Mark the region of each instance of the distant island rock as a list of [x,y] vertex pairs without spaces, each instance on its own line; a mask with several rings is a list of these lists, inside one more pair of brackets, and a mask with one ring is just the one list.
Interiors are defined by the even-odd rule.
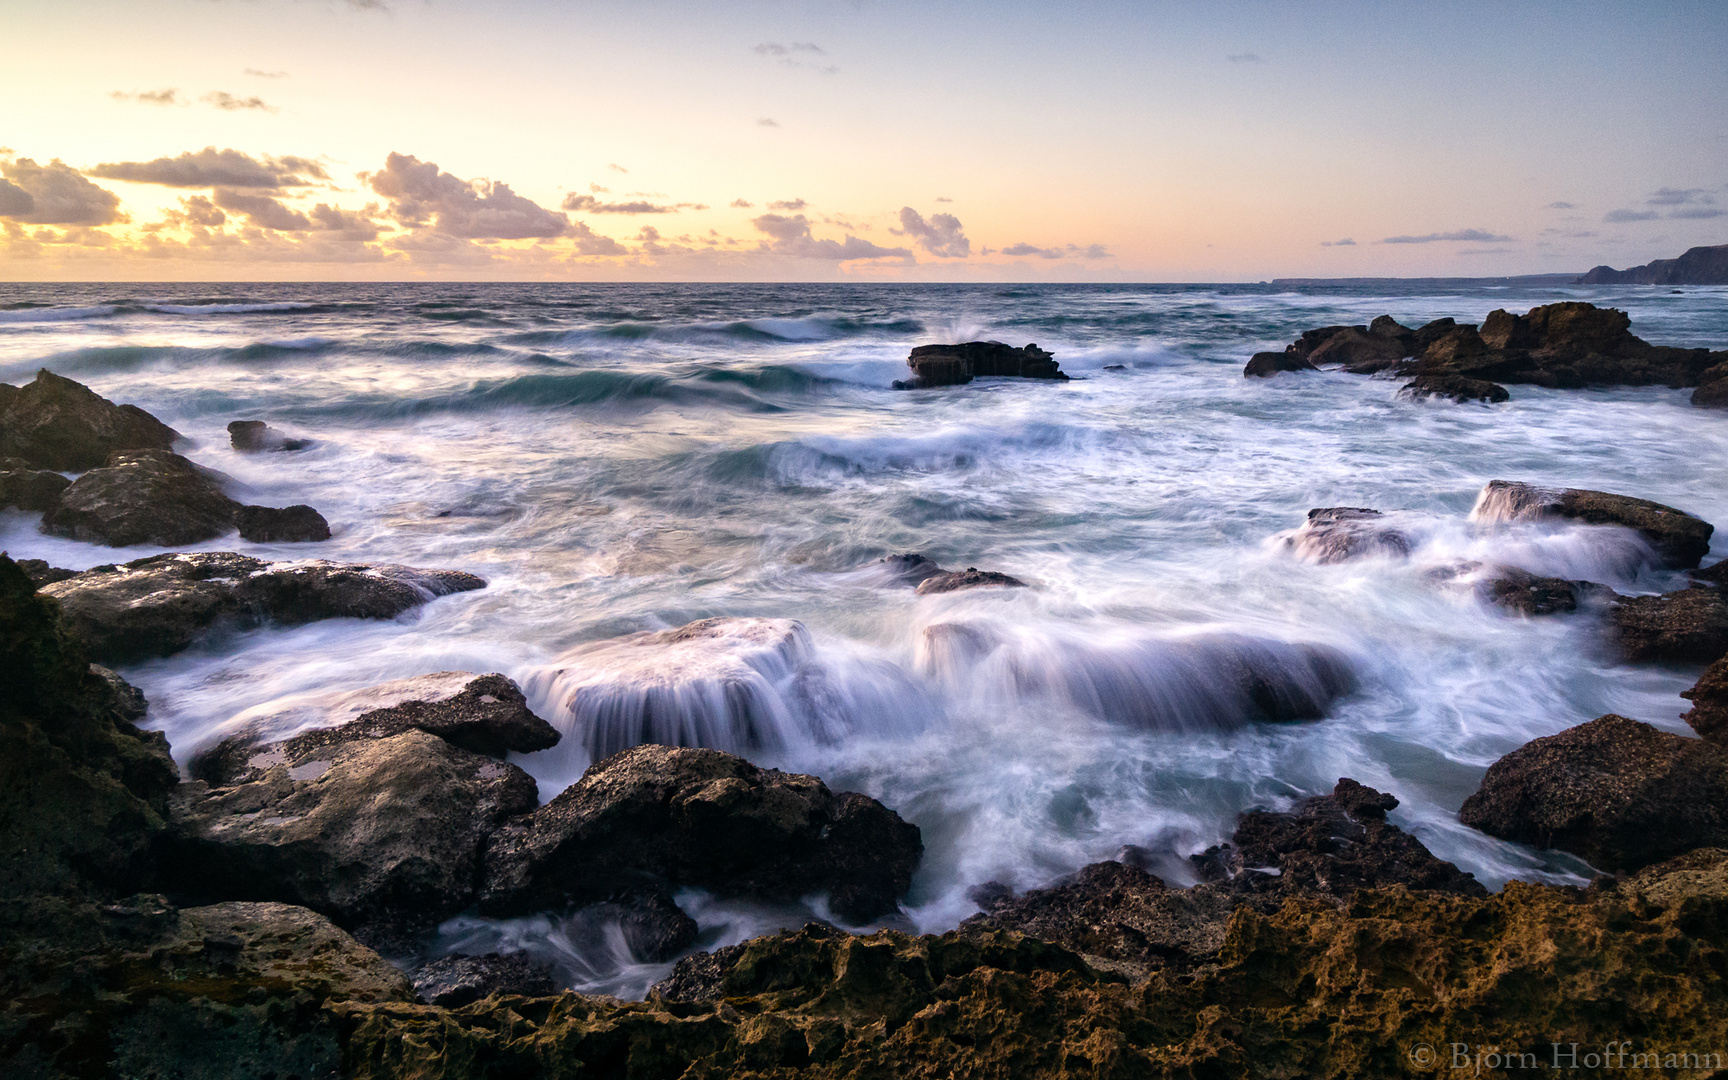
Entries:
[[1610,284],[1704,285],[1728,284],[1728,245],[1693,247],[1677,258],[1656,260],[1644,265],[1619,271],[1605,265],[1599,265],[1573,283],[1587,285]]

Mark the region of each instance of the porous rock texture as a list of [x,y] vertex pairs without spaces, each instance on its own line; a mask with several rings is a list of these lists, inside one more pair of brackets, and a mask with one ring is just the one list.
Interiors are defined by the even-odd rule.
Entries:
[[35,469],[78,472],[99,467],[116,451],[168,450],[180,435],[135,405],[117,405],[76,382],[41,369],[32,382],[20,388],[0,383],[0,457],[21,459]]
[[1595,525],[1615,525],[1633,529],[1649,541],[1670,568],[1680,569],[1697,567],[1708,552],[1714,525],[1682,510],[1649,500],[1596,490],[1549,488],[1517,481],[1492,480],[1481,490],[1469,518],[1478,522],[1568,520]]
[[1692,688],[1682,692],[1681,696],[1693,701],[1693,708],[1681,716],[1702,738],[1719,744],[1728,743],[1728,656],[1724,656],[1710,665]]
[[1719,587],[1696,586],[1659,595],[1616,597],[1609,609],[1611,637],[1622,654],[1631,661],[1713,662],[1728,651],[1728,601]]
[[833,793],[816,777],[764,769],[720,751],[642,745],[595,763],[579,781],[540,809],[498,832],[488,852],[482,911],[508,915],[600,900],[614,894],[694,886],[721,894],[787,902],[815,892],[828,892],[835,913],[859,924],[895,910],[923,851],[918,829],[873,799],[853,792]]
[[1503,839],[1571,852],[1603,871],[1633,870],[1703,846],[1728,845],[1728,751],[1710,742],[1664,732],[1642,722],[1610,714],[1551,736],[1530,741],[1490,766],[1478,791],[1465,801],[1458,816],[1463,823]]
[[69,627],[88,643],[93,658],[107,662],[123,662],[177,653],[218,622],[246,628],[268,622],[291,625],[337,617],[392,618],[442,595],[483,588],[485,580],[459,571],[418,569],[393,565],[342,564],[319,560],[272,563],[228,551],[156,555],[119,565],[99,566],[45,587],[43,592],[60,603]]

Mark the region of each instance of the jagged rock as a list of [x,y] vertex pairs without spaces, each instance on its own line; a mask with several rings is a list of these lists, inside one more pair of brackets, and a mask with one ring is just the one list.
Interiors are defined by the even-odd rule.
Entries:
[[1313,365],[1338,364],[1355,374],[1372,374],[1397,366],[1399,362],[1410,354],[1407,338],[1396,334],[1375,333],[1358,327],[1346,327],[1336,332],[1306,355],[1307,361]]
[[1636,869],[1701,847],[1728,844],[1728,752],[1712,743],[1663,732],[1645,723],[1610,714],[1551,736],[1531,741],[1490,766],[1478,791],[1466,800],[1458,815],[1462,823],[1503,839],[1567,851],[1606,871]]
[[1574,283],[1587,285],[1610,284],[1705,285],[1728,284],[1728,245],[1692,247],[1678,258],[1655,260],[1645,265],[1622,270],[1615,270],[1605,265],[1597,266]]
[[1728,655],[1711,664],[1692,688],[1682,692],[1681,696],[1694,702],[1693,708],[1681,716],[1699,735],[1709,741],[1721,744],[1728,743]]
[[326,519],[312,507],[301,503],[283,508],[274,508],[259,506],[243,506],[236,511],[235,522],[243,539],[254,542],[316,542],[331,539],[331,533]]
[[22,458],[0,458],[0,510],[11,507],[27,511],[43,512],[52,508],[72,481],[58,472],[34,469]]
[[231,421],[227,426],[233,449],[245,452],[277,452],[302,450],[312,445],[312,440],[289,437],[263,421]]
[[1492,480],[1483,488],[1469,517],[1478,522],[1572,520],[1598,525],[1619,525],[1637,530],[1653,545],[1671,568],[1696,568],[1707,553],[1714,526],[1684,511],[1645,499],[1586,489],[1554,489],[1514,481]]
[[874,800],[857,793],[834,794],[816,777],[761,769],[740,758],[716,751],[647,745],[628,750],[592,765],[582,779],[543,807],[499,833],[488,852],[481,910],[497,914],[511,914],[603,899],[615,893],[692,886],[722,894],[785,902],[813,892],[828,892],[835,911],[848,920],[863,923],[894,910],[923,851],[918,829]]
[[15,561],[17,565],[37,588],[76,576],[79,571],[55,567],[40,559],[24,559]]
[[228,551],[155,555],[117,566],[99,566],[42,589],[60,603],[69,627],[88,643],[93,658],[110,662],[125,662],[146,657],[170,655],[190,645],[200,633],[220,622],[246,628],[268,622],[291,625],[337,617],[393,618],[436,597],[485,587],[485,580],[459,571],[418,569],[394,565],[339,564],[321,560],[271,563]]
[[1302,558],[1324,565],[1370,556],[1403,558],[1409,555],[1414,543],[1408,533],[1396,525],[1396,518],[1378,510],[1356,507],[1311,508],[1304,524],[1285,538],[1285,545]]
[[1445,397],[1462,404],[1474,401],[1489,403],[1500,403],[1509,400],[1510,396],[1505,388],[1494,382],[1454,375],[1429,375],[1416,378],[1402,388],[1399,395],[1410,398]]
[[975,377],[1012,377],[1064,381],[1071,377],[1062,372],[1050,353],[1033,344],[1018,349],[993,340],[950,345],[927,345],[915,347],[908,358],[908,367],[914,371],[914,379],[894,382],[895,389],[910,389],[963,384]]
[[92,469],[70,485],[43,518],[42,532],[112,547],[151,543],[167,546],[194,543],[216,538],[232,530],[241,505],[222,491],[218,475],[202,469],[184,457],[165,450],[119,451],[109,457],[104,467]]
[[981,571],[974,567],[970,567],[963,571],[943,571],[921,580],[915,590],[918,596],[952,592],[979,587],[1026,587],[1026,583],[1008,575],[992,571]]
[[[339,743],[391,737],[410,730],[421,730],[467,750],[501,759],[510,751],[527,753],[551,748],[561,740],[559,732],[531,711],[519,687],[499,673],[441,672],[353,691],[317,695],[248,711],[245,730],[194,756],[188,769],[192,776],[218,788],[259,780],[267,768],[280,761],[314,758],[319,749]],[[275,732],[298,729],[315,726],[286,740],[275,740],[271,750],[260,752]],[[260,756],[268,763],[261,766],[251,763]]]
[[1254,354],[1244,368],[1244,377],[1270,377],[1280,372],[1318,370],[1314,364],[1290,351],[1262,352]]
[[19,458],[38,470],[81,471],[100,467],[117,451],[168,450],[179,434],[134,405],[116,405],[76,382],[41,369],[32,382],[22,387],[0,384],[0,457]]
[[174,794],[171,810],[177,829],[167,870],[185,891],[214,899],[273,900],[305,906],[326,915],[366,943],[393,949],[473,904],[486,838],[503,819],[532,810],[538,801],[536,782],[519,768],[457,747],[418,729],[380,738],[338,727],[317,740],[298,739],[256,748],[230,786],[212,787],[201,780],[184,784]]
[[557,991],[551,968],[520,954],[499,954],[494,952],[479,956],[456,954],[441,957],[415,969],[411,976],[416,994],[423,1002],[443,1008],[460,1008],[493,994],[547,996]]
[[1612,638],[1626,658],[1635,661],[1712,662],[1728,652],[1728,602],[1720,588],[1694,587],[1655,596],[1618,596],[1609,609]]

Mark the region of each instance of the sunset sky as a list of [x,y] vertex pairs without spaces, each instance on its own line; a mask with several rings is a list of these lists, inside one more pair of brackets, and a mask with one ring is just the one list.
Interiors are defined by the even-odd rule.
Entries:
[[1235,281],[1294,276],[1481,276],[1628,266],[1728,237],[1728,3],[1503,3],[1388,6],[1380,3],[749,3],[402,0],[0,0],[0,279],[1024,280]]

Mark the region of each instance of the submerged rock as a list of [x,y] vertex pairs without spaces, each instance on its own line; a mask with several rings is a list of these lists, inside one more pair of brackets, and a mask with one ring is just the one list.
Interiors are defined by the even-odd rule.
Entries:
[[1500,567],[1479,588],[1483,597],[1491,603],[1527,616],[1542,616],[1576,611],[1584,599],[1600,596],[1613,596],[1612,590],[1590,582],[1539,576],[1515,567]]
[[417,729],[378,738],[363,728],[342,727],[259,748],[227,770],[205,769],[225,786],[186,783],[175,793],[172,811],[177,828],[169,870],[184,891],[217,899],[272,900],[298,904],[323,913],[366,943],[397,948],[473,903],[486,839],[503,819],[532,810],[538,801],[536,782],[519,768],[458,747]]
[[304,449],[312,445],[312,440],[288,437],[284,433],[262,421],[233,421],[227,425],[232,447],[236,450],[244,452],[290,452]]
[[1712,743],[1663,732],[1645,723],[1611,714],[1553,735],[1531,741],[1490,766],[1478,791],[1465,801],[1458,817],[1462,823],[1503,839],[1571,852],[1604,871],[1633,870],[1702,847],[1728,844],[1728,752]]
[[1494,382],[1455,375],[1424,375],[1413,380],[1400,389],[1400,396],[1412,398],[1443,397],[1462,404],[1474,401],[1488,403],[1503,403],[1511,397],[1505,388]]
[[1676,508],[1648,500],[1594,490],[1546,488],[1521,482],[1492,480],[1483,488],[1471,512],[1469,520],[1480,522],[1570,520],[1596,525],[1617,525],[1640,531],[1672,568],[1696,568],[1708,551],[1714,525]]
[[1408,556],[1414,545],[1410,535],[1396,524],[1398,518],[1370,508],[1351,507],[1311,508],[1304,524],[1285,538],[1285,546],[1306,560],[1325,565],[1371,556],[1401,558]]
[[878,561],[878,565],[884,566],[896,579],[905,584],[915,586],[927,579],[945,571],[933,560],[922,554],[916,553],[903,553],[888,556]]
[[32,382],[20,388],[0,383],[0,457],[22,459],[35,469],[81,472],[101,466],[117,451],[166,450],[181,436],[145,411],[133,405],[117,405],[76,382],[41,369]]
[[968,383],[975,377],[1011,377],[1063,381],[1068,381],[1070,377],[1062,372],[1051,354],[1032,343],[1018,349],[992,340],[950,345],[927,345],[915,347],[908,358],[908,365],[914,373],[914,379],[894,382],[894,389],[915,389]]
[[58,472],[34,469],[21,458],[0,458],[0,509],[15,508],[26,511],[42,512],[52,508],[72,481]]
[[547,996],[557,992],[551,968],[535,962],[522,954],[500,954],[495,952],[479,956],[456,954],[441,957],[417,968],[411,974],[414,989],[421,1002],[450,1009],[460,1008],[494,994],[529,996]]
[[692,887],[767,901],[790,901],[813,892],[827,892],[836,913],[860,924],[895,910],[923,851],[918,829],[873,799],[851,792],[834,794],[816,777],[761,769],[740,758],[719,751],[639,745],[594,765],[571,787],[543,807],[499,833],[488,852],[481,910],[503,915],[601,900],[614,893]]
[[221,622],[244,628],[270,622],[291,625],[335,617],[392,618],[439,596],[486,587],[483,579],[459,571],[418,569],[391,565],[341,564],[318,560],[274,564],[228,551],[156,555],[117,566],[97,567],[43,588],[43,593],[59,601],[69,627],[88,643],[92,656],[111,663],[174,654],[192,643],[201,632]]
[[1025,588],[1026,583],[1008,575],[992,571],[981,571],[974,567],[969,567],[963,571],[943,571],[927,577],[918,584],[916,591],[917,595],[929,595],[952,592],[981,587]]
[[1694,587],[1655,596],[1618,596],[1609,608],[1611,636],[1626,659],[1637,661],[1711,662],[1728,652],[1728,602],[1720,588]]

